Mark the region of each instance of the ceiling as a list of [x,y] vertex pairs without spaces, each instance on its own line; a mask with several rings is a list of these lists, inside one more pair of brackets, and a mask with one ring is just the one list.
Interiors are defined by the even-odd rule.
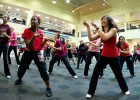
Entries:
[[[70,0],[72,1],[68,4],[66,4],[65,0],[57,0],[57,3],[55,5],[64,9],[64,8],[69,11],[70,11],[74,10],[76,14],[84,15],[92,13],[96,11],[103,10],[101,9],[106,9],[112,6],[114,6],[118,4],[120,4],[124,2],[129,2],[130,0],[99,0]],[[42,26],[53,27],[60,30],[64,30],[68,31],[68,27],[70,29],[73,29],[75,26],[75,24],[70,22],[63,19],[62,19],[52,16],[36,11],[35,10],[34,15],[40,15],[42,19]],[[29,14],[25,11],[29,11],[29,9],[13,5],[0,2],[0,5],[3,5],[3,7],[0,6],[0,12],[5,14],[9,14],[9,15],[14,17],[27,19],[27,14]],[[120,23],[125,21],[125,18],[123,14],[121,15],[113,16],[113,18],[118,19]],[[132,19],[139,19],[140,13],[140,12],[136,12],[131,14]],[[51,3],[52,0],[40,0],[43,2]],[[12,8],[10,9],[8,9],[8,6]],[[104,6],[102,5],[103,3],[105,4]],[[20,9],[18,12],[17,9]],[[45,18],[48,17],[50,18]],[[91,9],[92,7],[92,11]]]

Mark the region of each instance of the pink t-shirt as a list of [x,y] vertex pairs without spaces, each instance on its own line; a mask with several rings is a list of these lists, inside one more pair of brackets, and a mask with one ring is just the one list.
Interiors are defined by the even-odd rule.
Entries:
[[62,50],[55,50],[55,55],[60,56],[65,56],[66,54],[65,48],[62,44],[60,40],[58,40],[60,39],[56,40],[54,47],[55,47],[57,48],[62,47]]
[[96,44],[97,40],[92,41],[89,43],[91,43],[89,47],[88,51],[95,52],[100,52],[100,47],[96,47],[93,45],[91,44]]
[[[17,46],[17,41],[15,40],[10,40],[10,46]],[[12,32],[11,35],[10,39],[16,39],[16,32]]]

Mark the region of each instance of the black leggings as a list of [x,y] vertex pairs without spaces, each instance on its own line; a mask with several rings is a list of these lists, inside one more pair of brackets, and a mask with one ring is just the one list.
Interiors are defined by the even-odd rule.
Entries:
[[[89,65],[91,64],[91,61],[92,59],[94,55],[97,62],[100,57],[100,53],[98,52],[93,52],[89,51],[87,54],[85,67],[84,71],[84,75],[87,76],[88,76]],[[100,74],[100,76],[103,76],[103,68]]]
[[89,87],[88,94],[92,95],[93,96],[95,92],[98,81],[98,78],[101,71],[107,64],[109,64],[113,72],[114,73],[117,80],[122,91],[124,92],[128,91],[128,87],[124,79],[122,72],[121,73],[119,58],[117,57],[107,57],[101,56],[97,63],[96,64],[91,78]]
[[50,62],[49,67],[49,68],[48,72],[52,72],[53,70],[53,66],[60,58],[62,62],[63,60],[63,62],[67,68],[69,72],[72,76],[75,76],[76,74],[70,65],[69,60],[68,62],[67,56],[59,56],[55,55]]
[[37,52],[29,51],[25,50],[25,53],[24,51],[23,55],[21,59],[21,62],[18,70],[18,74],[17,72],[19,78],[21,79],[24,75],[26,71],[29,67],[30,64],[33,59],[34,61],[37,66],[41,76],[44,81],[48,81],[49,79],[47,72],[47,67],[46,63],[39,60]]

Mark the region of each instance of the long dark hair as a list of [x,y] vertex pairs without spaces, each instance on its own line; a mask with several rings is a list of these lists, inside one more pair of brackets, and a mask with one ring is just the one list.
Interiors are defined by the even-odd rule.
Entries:
[[123,38],[125,41],[125,37],[124,36],[120,36],[118,39],[118,42],[116,43],[117,47],[120,47],[121,43],[120,42],[120,38]]
[[[107,18],[109,27],[108,32],[109,32],[111,28],[116,28],[118,31],[119,29],[113,20],[110,16],[105,15],[105,16],[104,15],[101,19],[101,21],[102,21],[104,17],[106,17]],[[105,32],[103,25],[102,28],[103,32]]]
[[61,42],[64,46],[65,43],[65,39],[62,37],[59,38],[64,40],[61,41]]

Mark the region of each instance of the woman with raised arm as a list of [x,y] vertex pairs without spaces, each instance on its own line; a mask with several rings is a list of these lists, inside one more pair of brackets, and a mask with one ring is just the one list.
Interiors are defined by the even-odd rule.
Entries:
[[101,20],[102,29],[101,31],[93,21],[91,24],[96,30],[97,34],[96,34],[92,37],[89,24],[85,21],[83,23],[86,27],[87,28],[88,36],[89,40],[92,41],[98,38],[101,38],[101,40],[103,43],[103,50],[101,56],[95,66],[90,82],[89,86],[88,93],[86,96],[87,99],[89,99],[93,97],[94,96],[97,84],[99,75],[104,67],[108,64],[109,64],[112,70],[115,75],[121,89],[126,95],[130,94],[130,90],[129,92],[128,87],[125,81],[121,71],[120,66],[118,55],[118,50],[116,44],[116,40],[118,28],[111,17],[107,16],[103,16]]

